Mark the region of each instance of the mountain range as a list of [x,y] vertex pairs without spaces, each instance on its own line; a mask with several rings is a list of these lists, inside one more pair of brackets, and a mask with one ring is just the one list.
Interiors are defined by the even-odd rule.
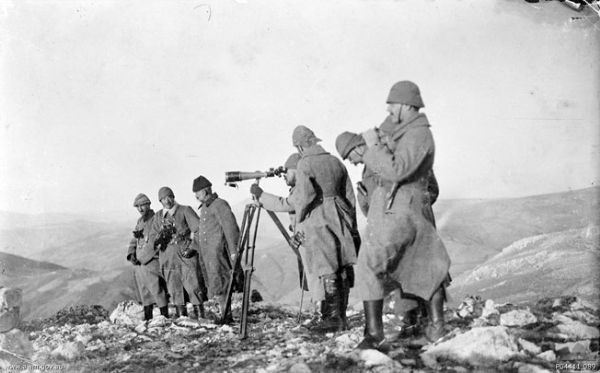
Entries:
[[[598,262],[598,204],[600,188],[594,187],[575,191],[508,199],[476,200],[440,200],[434,207],[438,229],[452,259],[451,274],[455,281],[449,289],[452,298],[456,301],[466,294],[487,294],[513,301],[535,296],[537,289],[543,289],[549,296],[579,288],[582,298],[594,297],[598,282],[594,275]],[[109,309],[124,299],[136,298],[132,270],[125,258],[126,249],[136,217],[130,223],[104,216],[100,219],[78,215],[59,214],[34,216],[0,212],[0,285],[21,287],[24,291],[24,316],[28,318],[45,317],[64,307],[79,304],[100,304]],[[266,214],[262,214],[256,246],[253,286],[268,300],[297,305],[302,295],[299,291],[296,258]],[[568,270],[560,271],[555,267],[569,258],[581,258],[579,266],[572,263],[573,272],[567,281]],[[549,281],[533,282],[528,280],[549,271],[564,280],[548,287],[550,277],[538,276]],[[515,260],[515,255],[526,263],[540,257],[541,253],[548,256],[543,265],[524,267]],[[242,220],[244,202],[232,205],[239,224]],[[285,214],[279,214],[282,223],[287,226],[288,220]],[[351,302],[359,302],[351,293]],[[364,232],[364,218],[359,228]],[[311,294],[304,294],[305,303]],[[489,277],[495,272],[498,277]]]

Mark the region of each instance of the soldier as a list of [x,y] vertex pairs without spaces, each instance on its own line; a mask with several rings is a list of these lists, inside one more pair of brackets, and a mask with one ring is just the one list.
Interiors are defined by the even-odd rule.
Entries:
[[[225,309],[229,278],[235,258],[240,231],[234,215],[228,203],[212,191],[212,183],[202,175],[193,180],[193,191],[197,199],[201,204],[199,208],[199,237],[200,259],[203,276],[207,281],[208,293],[209,298],[216,297],[220,307],[221,316],[229,313]],[[236,281],[240,286],[241,267],[236,269]]]
[[[364,162],[362,158],[366,149],[366,145],[362,136],[361,135],[349,132],[344,132],[336,138],[336,148],[342,159],[344,160],[348,159],[354,166]],[[361,181],[357,182],[357,200],[360,208],[364,215],[367,216],[369,205],[369,198],[373,193],[377,185],[374,173],[366,167],[364,167]]]
[[134,275],[142,304],[144,308],[144,320],[150,320],[153,316],[153,304],[157,304],[160,310],[161,315],[168,316],[167,300],[164,282],[160,269],[158,258],[158,252],[151,246],[147,245],[154,215],[154,211],[150,207],[151,202],[145,194],[139,194],[135,197],[133,205],[141,215],[137,222],[133,233],[133,237],[130,242],[127,258],[134,266]]
[[185,297],[186,293],[193,306],[193,318],[204,317],[204,311],[202,303],[205,297],[199,272],[199,267],[196,244],[192,238],[192,233],[196,233],[198,228],[198,217],[190,206],[179,205],[175,200],[174,192],[168,187],[163,187],[158,191],[159,199],[163,207],[155,216],[150,237],[149,244],[154,245],[160,250],[159,259],[161,270],[166,281],[167,287],[176,311],[175,317],[187,316]]
[[385,282],[389,280],[396,282],[403,292],[424,299],[428,305],[430,322],[425,331],[428,339],[435,340],[442,336],[444,327],[443,305],[450,261],[446,250],[430,218],[431,204],[428,185],[434,159],[434,144],[427,117],[418,110],[424,106],[419,89],[413,82],[401,81],[392,87],[387,100],[392,132],[381,137],[374,128],[363,133],[367,148],[363,158],[365,165],[377,175],[378,185],[370,199],[366,240],[357,263],[358,293],[363,300],[366,320],[365,337],[358,347],[363,349],[372,348],[385,350],[382,314]]
[[284,175],[286,183],[290,188],[288,198],[280,197],[263,191],[258,184],[251,184],[250,192],[259,201],[261,206],[267,210],[278,212],[288,212],[290,216],[290,230],[295,233],[295,227],[296,225],[294,208],[289,201],[290,196],[294,193],[296,178],[297,165],[301,157],[299,153],[294,153],[289,156],[284,165],[286,172]]
[[[402,323],[398,337],[411,337],[418,333],[420,324],[420,319],[425,317],[427,313],[427,308],[425,303],[422,299],[406,294],[402,298],[402,294],[394,293],[394,312],[402,318]],[[361,135],[349,132],[344,132],[336,138],[336,148],[343,160],[348,159],[352,164],[356,165],[364,163],[363,159],[366,149],[366,143]],[[377,186],[377,177],[370,169],[365,166],[362,175],[362,181],[357,182],[357,199],[363,213],[366,217],[368,215],[369,205],[369,199],[373,194]],[[432,169],[431,169],[428,182],[428,192],[432,206],[437,199],[439,193],[438,184]],[[393,134],[393,124],[389,115],[379,128],[382,134]],[[397,286],[392,283],[386,282],[385,287],[386,293],[396,290]],[[425,216],[432,221],[435,227],[435,222],[432,209]]]
[[304,126],[299,126],[294,129],[292,139],[301,156],[296,173],[296,186],[289,200],[296,213],[297,231],[305,237],[305,246],[303,262],[305,263],[309,288],[316,299],[321,301],[321,323],[313,329],[318,332],[340,331],[346,328],[346,311],[349,288],[353,286],[354,275],[352,266],[356,261],[356,257],[360,243],[356,222],[355,199],[351,181],[345,167],[341,161],[324,150],[318,143],[320,141],[310,129]]

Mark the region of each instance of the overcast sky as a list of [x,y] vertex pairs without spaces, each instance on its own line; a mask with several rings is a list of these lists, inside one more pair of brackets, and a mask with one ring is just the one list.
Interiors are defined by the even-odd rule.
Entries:
[[[157,192],[160,186],[171,185],[180,203],[196,205],[191,189],[192,180],[201,173],[211,179],[218,193],[235,204],[248,196],[249,181],[238,190],[223,186],[225,170],[262,170],[282,164],[293,149],[291,142],[292,129],[299,124],[310,126],[323,141],[323,147],[335,153],[335,137],[345,130],[360,132],[381,123],[386,114],[385,98],[393,82],[413,79],[421,88],[437,147],[435,169],[441,188],[441,198],[490,198],[532,195],[598,185],[600,165],[600,23],[589,13],[576,13],[558,2],[528,3],[516,0],[440,1],[407,0],[395,1],[223,1],[0,1],[0,210],[34,213],[132,210],[133,197],[141,191],[148,194],[158,209]],[[263,181],[266,188],[279,193],[286,193],[282,179]],[[348,165],[355,182],[361,169]]]

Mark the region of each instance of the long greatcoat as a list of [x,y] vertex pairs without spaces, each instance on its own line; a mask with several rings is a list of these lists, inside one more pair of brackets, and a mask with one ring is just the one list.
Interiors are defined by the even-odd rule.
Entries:
[[[201,304],[205,297],[203,293],[203,281],[199,269],[198,254],[188,258],[182,257],[182,250],[193,245],[192,234],[198,231],[198,217],[191,207],[176,204],[172,214],[163,209],[158,211],[153,221],[149,242],[150,247],[155,247],[155,243],[164,224],[172,225],[175,229],[175,233],[166,247],[160,250],[159,255],[160,268],[166,281],[173,305],[184,305],[186,292],[191,303],[197,305]],[[184,234],[186,238],[177,237]]]
[[341,268],[354,264],[356,260],[358,249],[356,222],[355,199],[353,188],[346,169],[340,160],[328,153],[318,144],[305,149],[298,164],[295,191],[288,199],[296,213],[296,229],[304,234],[306,242],[301,247],[301,252],[308,276],[311,292],[315,291],[315,299],[320,297],[318,291],[323,287],[317,285],[320,276],[337,273]]
[[[419,114],[410,120],[397,126],[384,143],[368,148],[363,158],[366,166],[376,174],[379,180],[379,185],[372,196],[368,217],[367,234],[365,246],[361,252],[357,275],[358,279],[369,278],[369,274],[381,278],[387,276],[401,284],[404,293],[409,293],[428,300],[447,277],[450,261],[448,254],[434,227],[428,186],[434,159],[435,148],[428,121],[424,114]],[[358,291],[364,300],[379,299],[381,294],[374,294],[372,284],[361,284]]]
[[152,305],[155,302],[159,308],[167,305],[166,293],[165,289],[164,280],[161,273],[158,260],[158,253],[154,250],[148,250],[147,244],[152,226],[153,218],[155,214],[153,210],[150,210],[145,220],[143,216],[138,219],[134,231],[142,231],[142,237],[138,238],[131,238],[127,255],[135,253],[136,257],[142,264],[134,266],[134,277],[138,291],[140,300],[144,306]]
[[[206,280],[209,297],[225,295],[230,278],[232,265],[230,257],[236,252],[240,233],[236,219],[228,203],[213,193],[209,200],[205,202],[200,206],[198,231],[200,254],[200,260],[203,276]],[[238,273],[236,276],[239,282],[240,277]],[[237,267],[236,272],[241,270]]]

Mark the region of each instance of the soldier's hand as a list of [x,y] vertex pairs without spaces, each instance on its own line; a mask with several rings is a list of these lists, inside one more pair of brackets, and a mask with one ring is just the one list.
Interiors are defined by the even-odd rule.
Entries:
[[292,236],[290,240],[290,242],[294,248],[297,248],[302,245],[303,242],[305,237],[303,233],[302,232],[298,232]]
[[362,133],[362,137],[363,137],[368,148],[376,145],[379,143],[379,135],[376,129],[372,128]]
[[256,197],[258,199],[262,195],[263,191],[258,184],[252,184],[250,189],[250,193]]
[[127,260],[133,264],[135,267],[135,265],[139,265],[141,264],[137,259],[135,253],[134,253],[127,255]]
[[182,251],[181,255],[185,258],[187,259],[191,258],[197,254],[197,251],[193,249],[188,248],[183,250]]

